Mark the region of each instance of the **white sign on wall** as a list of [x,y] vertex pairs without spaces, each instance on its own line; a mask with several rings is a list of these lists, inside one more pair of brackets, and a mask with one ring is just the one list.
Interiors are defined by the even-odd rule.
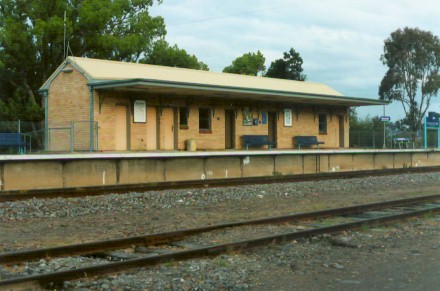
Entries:
[[292,126],[292,109],[284,109],[284,126]]
[[146,122],[146,101],[142,100],[136,100],[134,103],[134,122]]

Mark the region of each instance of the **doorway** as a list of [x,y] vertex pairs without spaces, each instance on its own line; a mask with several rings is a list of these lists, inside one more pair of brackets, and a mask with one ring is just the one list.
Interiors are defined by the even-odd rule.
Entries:
[[268,112],[268,133],[269,141],[272,142],[272,148],[277,148],[277,116],[276,112]]
[[115,132],[114,136],[115,140],[114,142],[115,144],[115,148],[113,148],[117,151],[125,151],[129,149],[128,139],[129,141],[128,135],[129,131],[127,127],[128,127],[128,107],[125,105],[118,105],[118,103],[115,107],[115,128],[114,126]]
[[234,149],[235,147],[235,114],[234,110],[225,110],[225,149]]
[[161,111],[159,121],[159,136],[160,150],[175,150],[175,135],[176,133],[175,128],[176,120],[176,116],[174,108],[163,108],[159,111]]
[[157,150],[157,119],[156,108],[154,107],[147,107],[146,111],[147,117],[147,143],[146,141],[147,146],[147,150]]
[[338,116],[339,120],[339,148],[344,148],[345,146],[345,117],[343,115],[339,115],[341,116]]

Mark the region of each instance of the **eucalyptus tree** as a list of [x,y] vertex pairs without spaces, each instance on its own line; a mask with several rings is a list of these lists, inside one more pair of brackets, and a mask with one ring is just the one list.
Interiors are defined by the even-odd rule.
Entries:
[[288,52],[284,52],[283,57],[272,62],[265,75],[267,77],[295,80],[301,81],[305,81],[307,77],[303,72],[302,64],[303,66],[303,60],[299,53],[292,48]]
[[150,53],[140,60],[140,62],[145,63],[165,66],[185,68],[200,70],[209,70],[208,65],[200,61],[199,61],[195,55],[191,55],[185,50],[179,48],[176,44],[171,46],[164,40],[160,40],[155,43]]
[[243,56],[238,57],[233,61],[231,65],[224,68],[222,72],[229,73],[248,75],[256,76],[263,73],[266,68],[264,64],[265,62],[265,58],[261,52],[258,50],[256,54],[251,52],[241,55]]
[[437,96],[440,86],[440,77],[439,73],[440,65],[440,43],[439,38],[428,31],[424,31],[417,28],[407,28],[395,30],[384,42],[384,52],[381,58],[383,63],[388,69],[380,84],[379,91],[380,99],[384,100],[400,102],[405,112],[406,116],[405,120],[414,134],[421,127],[423,119],[431,103],[431,98]]
[[1,0],[0,8],[0,119],[42,119],[41,100],[37,90],[63,60],[66,55],[64,40],[64,29],[66,33],[66,42],[69,48],[69,54],[84,57],[90,57],[122,61],[137,61],[151,52],[154,43],[166,34],[165,24],[163,18],[159,16],[152,17],[149,13],[149,8],[156,3],[160,4],[163,1],[145,0],[34,0]]

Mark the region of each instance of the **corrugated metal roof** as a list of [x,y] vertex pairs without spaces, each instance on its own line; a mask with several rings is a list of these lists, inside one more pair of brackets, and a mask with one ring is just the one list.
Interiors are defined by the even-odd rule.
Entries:
[[[310,101],[319,102],[327,101],[331,103],[353,106],[372,105],[382,105],[388,103],[375,99],[351,97],[347,97],[327,85],[320,83],[308,82],[233,74],[161,66],[86,58],[74,57],[68,57],[65,61],[43,85],[40,90],[48,90],[51,82],[62,70],[68,63],[82,72],[89,79],[89,84],[97,88],[115,88],[119,86],[133,87],[162,86],[182,91],[186,88],[199,91],[210,90],[216,92],[234,92],[238,94],[263,94],[268,97],[280,98],[296,98],[303,97]],[[250,99],[257,98],[250,96],[246,97]]]
[[144,79],[185,83],[203,84],[208,85],[259,89],[303,93],[342,96],[341,93],[324,84],[318,83],[287,80],[225,73],[220,73],[198,70],[142,64],[93,59],[85,58],[69,57],[68,62],[73,63],[80,67],[91,78],[95,80],[115,80]]

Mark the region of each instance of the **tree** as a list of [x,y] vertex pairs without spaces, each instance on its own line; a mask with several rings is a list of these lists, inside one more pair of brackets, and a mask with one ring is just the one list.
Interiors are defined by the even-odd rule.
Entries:
[[440,43],[439,38],[430,32],[421,30],[417,28],[407,28],[399,29],[392,33],[390,37],[385,40],[384,47],[384,53],[381,57],[383,64],[388,66],[388,70],[382,80],[379,89],[380,100],[397,101],[401,103],[406,115],[405,122],[413,133],[414,140],[416,131],[421,128],[423,118],[431,102],[431,98],[437,95],[440,87],[440,78],[439,74],[440,64]]
[[42,120],[41,97],[37,93],[38,89],[63,60],[65,56],[65,52],[63,48],[64,12],[66,12],[66,20],[67,40],[71,51],[75,56],[90,57],[123,61],[138,61],[142,56],[150,54],[154,43],[166,34],[163,18],[149,16],[148,8],[154,4],[155,0],[73,0],[69,1],[61,0],[1,0],[0,5],[0,119],[6,118],[15,119],[29,119],[29,115],[36,113]]
[[380,128],[383,126],[383,122],[380,121],[380,117],[379,116],[375,116],[371,117],[372,116],[368,115],[362,118],[358,116],[358,114],[355,109],[355,108],[351,107],[349,110],[349,118],[350,130],[354,131],[357,130],[370,130],[378,128]]
[[201,70],[209,70],[208,66],[204,63],[198,60],[195,55],[190,55],[183,49],[179,49],[177,45],[171,46],[164,40],[160,40],[155,43],[151,53],[139,62],[144,63],[174,67],[194,69]]
[[266,68],[264,64],[265,62],[265,58],[261,52],[257,50],[257,53],[252,53],[250,52],[242,55],[242,56],[235,59],[230,66],[225,67],[222,72],[228,73],[248,75],[256,76],[264,72]]
[[305,81],[307,77],[305,74],[302,74],[303,70],[302,66],[303,60],[298,52],[297,53],[292,47],[289,52],[284,52],[284,56],[282,59],[278,59],[271,63],[271,65],[264,76],[268,77],[295,80],[301,81]]

